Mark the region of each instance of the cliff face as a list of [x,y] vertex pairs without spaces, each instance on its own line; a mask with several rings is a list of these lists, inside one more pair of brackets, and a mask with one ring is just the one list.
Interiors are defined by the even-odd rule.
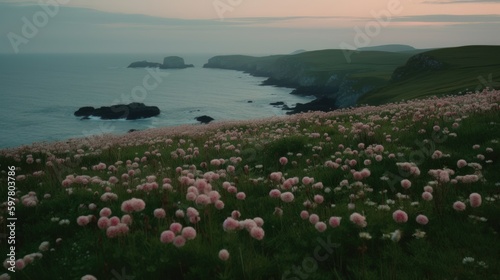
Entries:
[[292,94],[305,95],[311,95],[320,98],[324,97],[335,100],[335,108],[342,108],[355,105],[358,97],[372,89],[374,87],[358,87],[359,81],[351,78],[349,74],[343,73],[331,73],[327,74],[315,72],[314,66],[310,65],[294,56],[285,55],[281,56],[258,57],[244,56],[219,56],[213,57],[202,67],[209,68],[228,69],[242,71],[249,73],[255,76],[267,77],[268,79],[262,85],[272,85],[295,88]]
[[433,57],[426,54],[419,54],[409,58],[407,62],[404,66],[399,67],[395,69],[391,78],[392,81],[397,81],[402,80],[413,75],[418,74],[426,73],[432,71],[437,71],[443,68],[444,64]]

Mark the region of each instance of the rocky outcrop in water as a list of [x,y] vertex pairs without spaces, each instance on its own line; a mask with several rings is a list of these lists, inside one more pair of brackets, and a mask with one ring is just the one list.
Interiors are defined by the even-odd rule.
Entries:
[[161,65],[162,64],[153,62],[149,62],[145,60],[144,61],[140,61],[131,63],[128,67],[129,68],[157,68],[161,66]]
[[151,68],[172,69],[182,69],[191,67],[195,67],[194,66],[193,64],[185,64],[184,59],[178,56],[169,56],[164,58],[163,63],[149,62],[145,60],[143,61],[134,62],[129,65],[128,68]]
[[194,67],[194,65],[192,64],[185,64],[184,59],[178,56],[168,56],[170,57],[165,57],[163,63],[160,67],[160,68],[165,69],[181,69],[190,67]]
[[214,120],[212,117],[205,115],[197,117],[195,119],[200,122],[204,124],[207,124]]
[[141,103],[134,102],[127,105],[122,104],[110,106],[105,106],[97,108],[87,106],[79,108],[74,114],[74,115],[83,119],[87,119],[91,116],[100,118],[104,120],[109,119],[124,119],[131,120],[144,118],[148,118],[156,116],[160,114],[159,108],[155,106],[146,106],[145,104]]

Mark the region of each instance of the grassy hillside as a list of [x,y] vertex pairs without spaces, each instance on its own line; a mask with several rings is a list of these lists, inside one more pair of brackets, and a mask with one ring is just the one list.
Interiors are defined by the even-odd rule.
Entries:
[[286,60],[295,61],[304,65],[306,75],[314,76],[318,80],[317,85],[325,85],[330,77],[335,74],[340,75],[349,75],[349,77],[359,81],[359,85],[366,84],[370,84],[381,85],[386,83],[390,78],[393,70],[404,63],[413,53],[403,53],[372,51],[360,51],[352,52],[341,50],[320,50],[307,52],[292,56],[287,56]]
[[[0,183],[1,187],[0,228],[4,237],[0,252],[5,257],[2,279],[72,280],[79,279],[417,279],[500,279],[499,243],[500,219],[500,91],[485,91],[478,94],[420,100],[374,107],[362,107],[325,113],[310,113],[270,119],[185,126],[146,130],[122,135],[105,135],[53,143],[43,143],[0,151]],[[3,245],[6,240],[15,240],[15,244]]]
[[[380,104],[408,99],[419,98],[435,95],[451,94],[455,94],[469,90],[481,90],[486,87],[495,88],[500,88],[500,51],[500,46],[464,46],[466,47],[446,48],[434,50],[422,53],[427,56],[435,59],[443,64],[441,68],[436,70],[422,71],[417,71],[410,76],[399,80],[393,80],[387,85],[368,93],[359,99],[357,103],[364,104]],[[405,65],[410,70],[413,65]]]
[[[310,51],[292,55],[279,55],[262,57],[240,56],[242,55],[219,56],[210,59],[204,67],[209,67],[246,71],[256,75],[270,77],[273,83],[295,87],[308,86],[337,88],[346,79],[355,81],[355,87],[361,88],[367,85],[374,87],[385,85],[389,80],[394,69],[402,64],[417,51],[400,53],[375,51],[358,51],[354,52],[341,50],[330,49],[326,50]],[[310,82],[303,82],[309,78]],[[331,78],[336,76],[337,80]]]

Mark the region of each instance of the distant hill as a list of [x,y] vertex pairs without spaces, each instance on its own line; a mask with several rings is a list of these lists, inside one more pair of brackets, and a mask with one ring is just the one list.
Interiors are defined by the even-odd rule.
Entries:
[[293,55],[298,54],[305,52],[307,51],[303,49],[299,49],[301,50],[297,50],[289,54]]
[[361,51],[376,51],[393,52],[397,52],[412,51],[417,50],[413,47],[408,45],[398,44],[389,44],[385,45],[375,46],[359,48],[356,50]]
[[395,69],[388,84],[377,89],[372,90],[359,99],[358,103],[375,105],[384,103],[436,95],[455,94],[460,92],[480,90],[486,87],[500,89],[500,54],[500,46],[462,46],[464,47],[443,48],[424,52],[410,57],[405,64]]
[[374,105],[435,95],[455,94],[469,90],[480,90],[486,87],[500,89],[500,46],[469,46],[428,50],[418,50],[409,46],[399,45],[398,51],[384,51],[376,50],[353,51],[335,49],[308,51],[293,55],[277,55],[261,57],[243,56],[244,55],[217,56],[210,59],[203,67],[244,71],[253,75],[269,78],[262,84],[294,88],[293,94],[310,95],[333,100],[334,108],[343,108],[360,104],[370,104]]

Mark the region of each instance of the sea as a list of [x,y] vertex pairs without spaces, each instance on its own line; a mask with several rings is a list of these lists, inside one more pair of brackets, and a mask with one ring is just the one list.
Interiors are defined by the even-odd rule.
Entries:
[[[288,88],[260,85],[265,78],[252,76],[239,71],[201,68],[213,54],[195,54],[178,55],[184,58],[186,64],[194,64],[195,68],[161,70],[157,69],[138,69],[126,68],[131,62],[146,60],[153,62],[162,62],[165,55],[159,54],[19,54],[17,55],[0,55],[0,149],[30,144],[34,142],[50,142],[105,133],[122,134],[134,130],[190,124],[197,125],[196,116],[208,115],[217,121],[257,119],[285,114],[287,112],[269,104],[280,101],[291,107],[298,103],[309,102],[315,98],[291,95],[292,89]],[[157,117],[135,120],[103,120],[95,118],[84,120],[73,115],[78,108],[85,106],[97,107],[131,103],[139,102],[160,108],[161,114]]]

